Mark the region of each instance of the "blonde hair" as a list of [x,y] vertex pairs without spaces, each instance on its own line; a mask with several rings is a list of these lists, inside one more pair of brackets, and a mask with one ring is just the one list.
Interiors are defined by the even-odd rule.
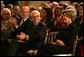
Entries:
[[67,6],[66,9],[73,9],[74,10],[76,15],[77,15],[77,12],[75,7],[73,6]]
[[72,9],[65,9],[62,13],[64,14],[65,13],[70,17],[73,22],[76,16],[75,11]]

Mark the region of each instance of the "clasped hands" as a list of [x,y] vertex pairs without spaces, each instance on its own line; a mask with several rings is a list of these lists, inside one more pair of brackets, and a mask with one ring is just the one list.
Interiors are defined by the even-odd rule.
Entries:
[[16,37],[21,40],[24,40],[27,36],[25,33],[21,32],[19,36],[18,34]]

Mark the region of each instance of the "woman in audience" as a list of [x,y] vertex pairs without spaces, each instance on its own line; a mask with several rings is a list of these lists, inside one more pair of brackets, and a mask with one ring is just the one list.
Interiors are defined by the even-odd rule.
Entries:
[[52,18],[52,13],[50,8],[43,8],[41,12],[41,16],[42,20],[41,21],[47,25],[47,27],[50,22]]
[[67,53],[72,53],[73,49],[73,44],[75,40],[77,33],[76,33],[78,29],[77,28],[72,20],[75,16],[74,10],[70,9],[65,9],[67,10],[63,11],[63,22],[67,25],[61,29],[58,33],[56,40],[57,41],[50,44],[45,45],[45,46],[40,49],[39,50],[37,54],[37,56],[52,56],[54,54],[67,54],[65,53],[69,54]]
[[55,17],[55,12],[54,14],[55,8],[56,8],[60,5],[59,4],[58,2],[53,2],[51,3],[52,15],[53,20]]
[[49,24],[49,28],[51,28],[51,31],[58,31],[63,25],[62,19],[61,16],[62,9],[59,5],[57,8],[56,7],[54,12],[55,14],[55,19]]

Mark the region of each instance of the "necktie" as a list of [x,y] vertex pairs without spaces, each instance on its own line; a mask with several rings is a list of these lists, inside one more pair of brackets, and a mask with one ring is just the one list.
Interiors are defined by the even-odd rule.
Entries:
[[24,21],[23,19],[20,24],[21,26]]

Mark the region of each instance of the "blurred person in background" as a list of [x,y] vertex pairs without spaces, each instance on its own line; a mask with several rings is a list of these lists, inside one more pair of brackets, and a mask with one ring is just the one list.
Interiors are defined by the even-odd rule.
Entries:
[[1,20],[1,54],[2,56],[6,56],[7,54],[8,49],[9,45],[9,37],[11,33],[12,29],[11,16],[11,12],[8,8],[4,8],[1,12],[1,13],[3,20],[2,22]]
[[[1,3],[1,11],[2,11],[4,7],[5,9],[5,7],[4,3]],[[1,21],[3,21],[2,15],[1,17]]]
[[83,56],[83,3],[80,3],[78,7],[79,18],[76,18],[76,22],[75,20],[77,26],[78,26],[79,29],[78,34],[78,42],[76,52],[76,56]]
[[42,8],[41,15],[42,20],[40,20],[48,26],[52,19],[52,12],[51,8]]

